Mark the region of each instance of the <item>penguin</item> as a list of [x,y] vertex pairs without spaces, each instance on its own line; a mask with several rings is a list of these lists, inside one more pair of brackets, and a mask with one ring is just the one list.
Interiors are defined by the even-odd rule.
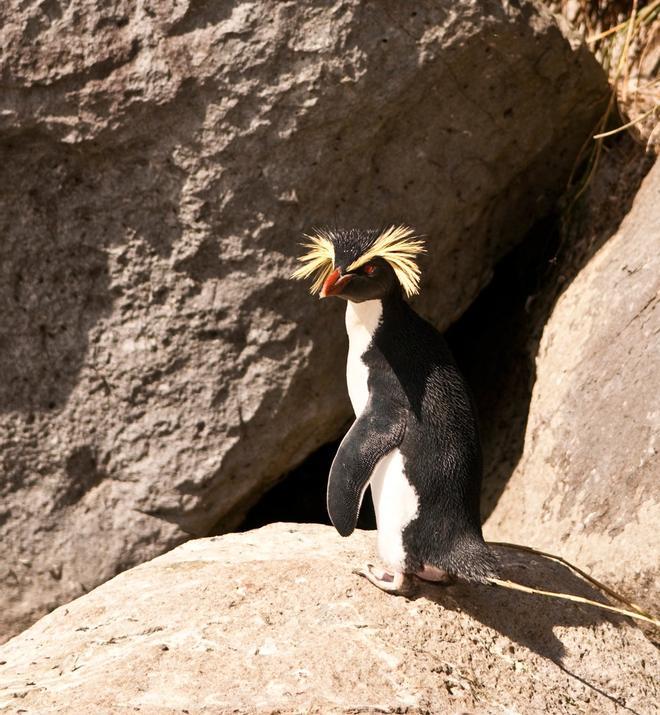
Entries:
[[339,447],[330,470],[327,491],[327,506],[331,522],[342,537],[353,533],[365,491],[369,485],[376,515],[378,554],[383,568],[369,564],[356,571],[385,592],[403,593],[413,577],[448,584],[456,578],[474,582],[486,582],[496,574],[496,559],[481,535],[480,494],[482,459],[476,412],[470,393],[441,334],[413,310],[406,300],[419,292],[420,270],[416,260],[425,250],[424,242],[407,226],[392,226],[384,230],[317,230],[308,236],[294,279],[313,278],[311,292],[323,298],[334,297],[346,301],[345,322],[349,340],[346,376],[349,396],[356,418]]

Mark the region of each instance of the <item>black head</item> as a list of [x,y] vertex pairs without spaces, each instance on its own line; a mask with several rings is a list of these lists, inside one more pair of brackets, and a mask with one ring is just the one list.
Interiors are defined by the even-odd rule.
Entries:
[[321,298],[335,296],[356,302],[382,298],[395,292],[400,293],[402,288],[408,296],[418,293],[420,272],[415,257],[424,250],[423,242],[415,237],[412,230],[403,226],[392,227],[384,231],[351,229],[317,231],[314,235],[308,236],[309,243],[305,244],[309,251],[299,259],[304,264],[293,274],[293,278],[305,278],[316,275],[311,290],[312,294],[319,291]]

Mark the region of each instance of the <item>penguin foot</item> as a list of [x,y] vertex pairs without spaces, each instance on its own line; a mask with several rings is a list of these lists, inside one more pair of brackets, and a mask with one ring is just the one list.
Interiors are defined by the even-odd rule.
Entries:
[[446,586],[452,585],[456,581],[455,577],[442,569],[434,566],[425,565],[422,570],[418,572],[414,575],[421,580],[434,583],[437,585]]
[[353,573],[364,577],[374,585],[385,592],[392,593],[404,593],[405,589],[404,587],[408,581],[405,574],[400,572],[390,573],[384,569],[376,568],[371,564],[366,564],[363,568],[354,570]]

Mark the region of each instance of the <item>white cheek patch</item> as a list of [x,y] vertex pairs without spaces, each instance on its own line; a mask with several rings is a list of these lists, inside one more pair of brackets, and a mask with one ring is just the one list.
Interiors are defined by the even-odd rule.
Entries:
[[369,397],[368,388],[369,371],[362,358],[372,342],[373,336],[382,318],[382,304],[380,300],[373,300],[360,303],[347,302],[346,319],[346,327],[349,339],[349,347],[346,376],[349,395],[356,417],[360,416],[366,406]]

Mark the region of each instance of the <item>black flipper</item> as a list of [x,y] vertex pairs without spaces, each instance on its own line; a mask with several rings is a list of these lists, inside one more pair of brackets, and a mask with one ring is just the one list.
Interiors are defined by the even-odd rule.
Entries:
[[406,426],[404,414],[396,412],[394,408],[385,409],[380,405],[377,413],[373,408],[370,400],[365,410],[352,426],[344,438],[332,463],[328,482],[327,499],[328,512],[334,526],[342,536],[348,536],[354,531],[363,495],[378,461],[399,445],[403,438]]

